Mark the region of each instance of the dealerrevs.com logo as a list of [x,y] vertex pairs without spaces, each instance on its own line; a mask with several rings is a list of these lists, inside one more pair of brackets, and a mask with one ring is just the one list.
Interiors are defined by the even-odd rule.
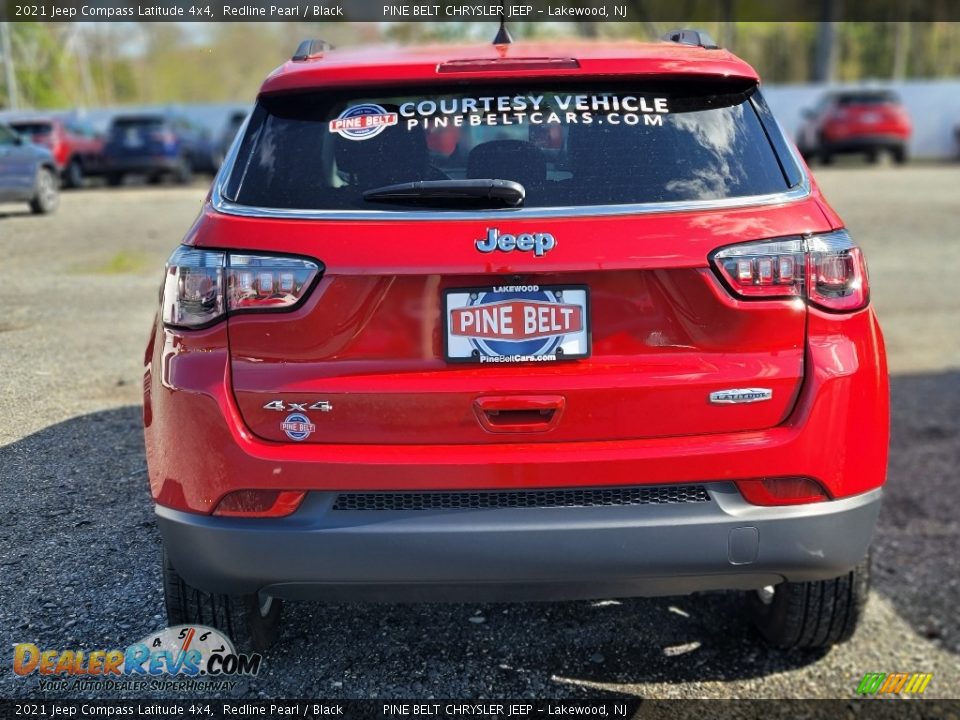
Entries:
[[41,690],[162,690],[166,689],[227,690],[235,687],[238,678],[256,676],[263,660],[261,654],[238,654],[231,640],[214,628],[198,625],[182,625],[168,628],[148,636],[124,649],[42,649],[34,643],[20,643],[14,646],[13,671],[22,677],[38,676]]
[[925,691],[932,678],[932,673],[909,673],[905,672],[885,673],[866,673],[857,688],[856,694],[863,696],[893,694],[897,695],[904,694],[920,695]]

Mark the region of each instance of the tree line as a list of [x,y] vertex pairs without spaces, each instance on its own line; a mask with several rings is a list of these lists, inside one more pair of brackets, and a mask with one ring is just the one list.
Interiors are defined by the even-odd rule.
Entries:
[[[108,105],[246,101],[252,98],[266,73],[288,58],[300,39],[319,36],[339,46],[385,42],[489,41],[496,29],[495,23],[448,22],[439,23],[8,23],[8,48],[14,62],[0,93],[0,108],[10,107],[14,91],[23,108],[99,107]],[[960,23],[850,22],[823,23],[805,22],[706,22],[697,25],[758,69],[768,83],[799,83],[817,80],[848,82],[897,79],[954,77],[960,75]],[[545,39],[572,35],[596,39],[654,39],[672,27],[665,23],[530,23],[516,23],[510,27],[515,39]]]

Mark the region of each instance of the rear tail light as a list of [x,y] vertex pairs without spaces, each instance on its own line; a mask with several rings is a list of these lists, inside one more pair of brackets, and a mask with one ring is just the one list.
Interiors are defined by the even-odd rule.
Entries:
[[223,497],[216,507],[213,514],[218,516],[239,517],[283,517],[291,514],[297,510],[305,495],[303,491],[251,490],[242,490],[229,493]]
[[823,488],[814,480],[804,477],[780,477],[737,481],[738,488],[745,499],[752,504],[764,506],[785,505],[792,505],[824,501],[829,499]]
[[319,263],[299,258],[218,252],[180,246],[168,260],[161,299],[163,323],[177,327],[196,328],[207,326],[234,312],[265,311],[280,311],[293,309],[305,298],[321,271]]
[[829,233],[812,236],[746,243],[720,249],[712,255],[713,265],[727,286],[738,296],[750,299],[768,299],[790,297],[804,297],[813,304],[829,311],[853,311],[865,306],[869,299],[868,275],[864,255],[844,229]]

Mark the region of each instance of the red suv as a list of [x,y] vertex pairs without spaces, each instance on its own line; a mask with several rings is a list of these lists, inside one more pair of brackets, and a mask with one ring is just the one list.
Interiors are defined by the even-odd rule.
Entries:
[[825,164],[832,163],[834,155],[846,153],[864,154],[869,162],[877,162],[880,152],[889,152],[896,164],[904,164],[908,157],[908,146],[912,130],[910,119],[898,96],[890,90],[857,90],[832,93],[825,96],[816,107],[803,112],[805,119],[797,134],[797,144],[805,158],[815,157]]
[[102,170],[104,142],[90,126],[80,121],[68,120],[55,116],[44,116],[40,117],[20,119],[11,122],[10,126],[20,134],[29,137],[32,142],[50,148],[63,182],[68,187],[74,188],[84,186],[87,176],[100,174]]
[[657,44],[512,45],[342,52],[309,43],[266,80],[197,220],[168,261],[155,328],[146,353],[144,416],[150,483],[164,545],[166,605],[170,623],[204,622],[261,647],[273,639],[283,599],[378,600],[574,599],[740,590],[765,637],[779,646],[824,647],[851,636],[867,595],[869,549],[885,476],[888,433],[887,369],[863,254],[824,198],[767,107],[753,68],[689,30]]

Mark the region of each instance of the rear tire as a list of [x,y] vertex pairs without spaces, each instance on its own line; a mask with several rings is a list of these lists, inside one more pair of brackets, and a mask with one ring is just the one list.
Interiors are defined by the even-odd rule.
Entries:
[[118,187],[122,185],[124,180],[124,175],[121,173],[109,173],[106,177],[107,184],[111,187]]
[[897,165],[902,165],[906,163],[908,158],[908,154],[905,147],[898,147],[892,149],[891,153],[894,161]]
[[870,578],[870,554],[848,574],[829,580],[806,582],[785,582],[770,588],[751,594],[749,598],[750,610],[756,626],[770,644],[783,648],[825,649],[850,639],[861,619],[869,592]]
[[30,203],[31,211],[35,214],[49,214],[55,211],[59,203],[59,180],[53,170],[42,166],[38,171],[35,183],[35,194]]
[[71,159],[64,172],[64,186],[68,188],[75,189],[84,187],[86,180],[82,164],[78,158]]
[[818,154],[818,158],[821,164],[827,166],[833,164],[833,156],[830,152],[826,151],[820,151]]
[[177,183],[181,185],[187,185],[191,183],[193,179],[193,169],[192,164],[189,158],[183,156],[174,174],[174,178]]
[[265,651],[273,644],[277,637],[282,609],[282,600],[272,597],[262,603],[257,595],[231,596],[203,591],[188,584],[173,567],[164,550],[162,559],[165,605],[169,625],[198,624],[216,628],[230,637],[238,651],[250,650]]

